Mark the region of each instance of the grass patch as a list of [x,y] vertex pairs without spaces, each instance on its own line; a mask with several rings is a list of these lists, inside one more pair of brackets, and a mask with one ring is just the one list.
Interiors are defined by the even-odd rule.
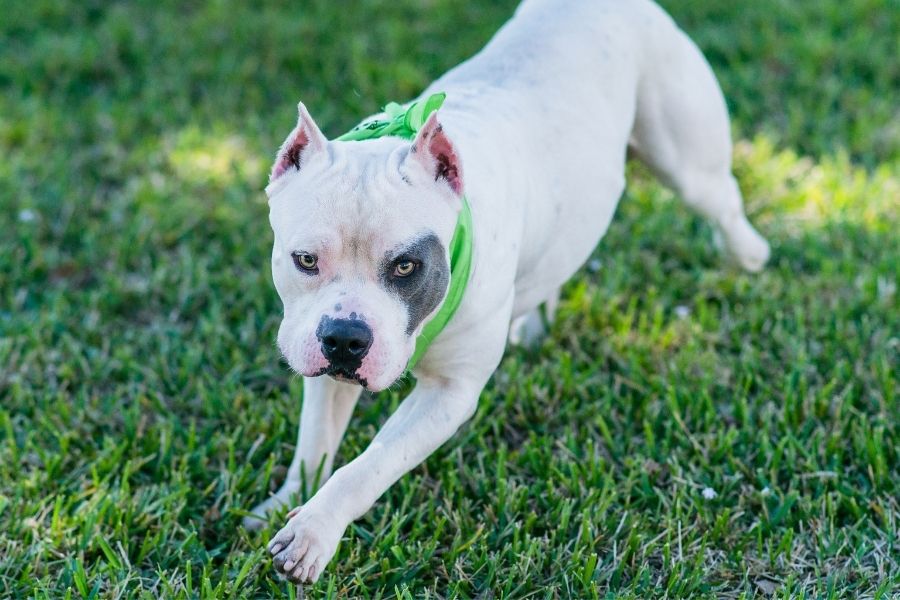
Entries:
[[[765,1],[740,6],[707,0],[665,4],[710,57],[735,116],[736,167],[754,221],[773,243],[773,264],[758,277],[735,273],[718,262],[708,229],[634,164],[626,197],[594,260],[569,284],[553,333],[537,352],[511,350],[486,391],[474,421],[351,526],[314,596],[354,597],[672,597],[889,598],[900,589],[898,538],[898,302],[900,157],[897,97],[900,15],[875,0]],[[299,382],[289,376],[273,344],[281,308],[269,277],[270,235],[261,188],[274,151],[293,122],[296,100],[301,97],[332,136],[389,100],[411,97],[441,72],[476,51],[510,13],[514,3],[364,0],[349,10],[327,1],[255,3],[179,2],[70,3],[37,0],[5,6],[0,30],[0,296],[0,597],[295,597],[295,588],[277,579],[262,549],[269,532],[251,536],[239,527],[240,515],[279,482],[292,453],[299,408]],[[338,460],[344,462],[363,449],[398,398],[384,393],[360,403]]]

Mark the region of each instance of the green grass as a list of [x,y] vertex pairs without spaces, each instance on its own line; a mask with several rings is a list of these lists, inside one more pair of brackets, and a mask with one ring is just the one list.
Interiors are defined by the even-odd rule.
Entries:
[[[774,245],[771,267],[752,277],[723,267],[712,249],[710,229],[635,165],[630,172],[631,187],[594,261],[569,284],[552,334],[538,351],[509,350],[471,423],[350,527],[324,578],[307,595],[348,597],[891,598],[900,593],[900,411],[898,407],[900,211],[900,13],[896,0],[763,0],[753,3],[667,0],[666,5],[712,60],[735,117],[736,169],[753,220]],[[513,2],[383,1],[238,3],[233,2],[6,2],[0,31],[0,597],[295,597],[295,588],[276,578],[263,547],[271,531],[251,535],[239,526],[241,514],[277,486],[292,453],[301,387],[280,360],[273,342],[281,308],[269,277],[270,234],[262,188],[273,152],[294,122],[296,99],[302,98],[330,136],[336,135],[386,101],[412,97],[439,73],[476,51],[512,10]],[[399,399],[384,393],[361,402],[338,459],[342,463],[360,451]]]

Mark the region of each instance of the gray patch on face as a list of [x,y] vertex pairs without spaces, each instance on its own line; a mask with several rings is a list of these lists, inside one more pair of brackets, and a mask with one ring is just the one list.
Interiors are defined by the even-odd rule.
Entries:
[[[444,297],[447,291],[450,275],[449,267],[447,263],[445,249],[436,235],[429,232],[417,240],[398,250],[387,253],[380,267],[382,285],[391,293],[398,297],[406,307],[408,316],[406,332],[409,336],[427,316],[434,310]],[[396,263],[403,260],[411,260],[417,264],[416,270],[408,277],[398,277],[392,274]]]

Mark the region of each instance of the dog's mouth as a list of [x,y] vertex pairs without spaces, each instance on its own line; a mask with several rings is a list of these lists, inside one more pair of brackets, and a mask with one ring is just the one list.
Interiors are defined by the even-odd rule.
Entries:
[[314,376],[327,375],[338,381],[349,383],[356,383],[367,389],[368,384],[367,379],[360,376],[357,373],[349,371],[346,368],[330,365],[323,368]]

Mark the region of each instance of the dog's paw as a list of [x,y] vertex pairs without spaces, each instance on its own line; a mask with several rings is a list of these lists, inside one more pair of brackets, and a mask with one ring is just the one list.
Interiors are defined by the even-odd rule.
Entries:
[[742,215],[716,232],[716,245],[723,249],[730,260],[746,271],[753,272],[759,272],[770,258],[770,248],[768,243]]
[[292,510],[289,514],[290,521],[272,538],[267,547],[273,559],[273,563],[278,572],[294,583],[313,583],[317,581],[325,567],[334,555],[345,527],[333,519],[310,508],[303,507]]

